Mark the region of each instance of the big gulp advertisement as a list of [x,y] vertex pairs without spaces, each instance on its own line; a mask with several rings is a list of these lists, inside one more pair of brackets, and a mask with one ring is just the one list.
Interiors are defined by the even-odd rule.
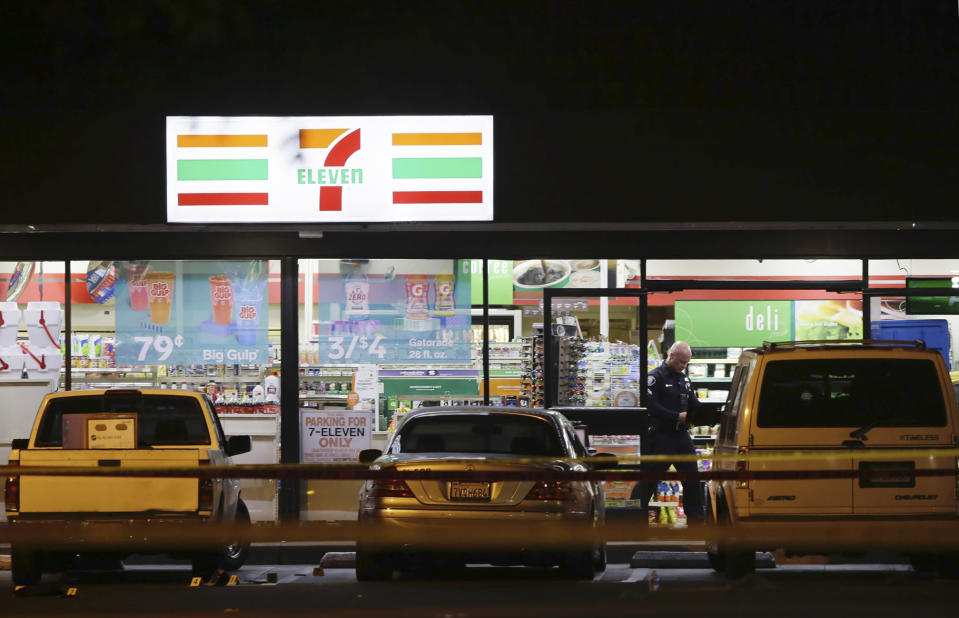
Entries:
[[267,360],[268,301],[267,288],[268,263],[264,261],[116,261],[116,351],[118,365],[262,364]]
[[321,274],[318,279],[318,364],[369,363],[373,364],[400,363],[470,362],[470,276],[456,271],[452,260],[399,261],[390,264],[343,260],[337,274]]

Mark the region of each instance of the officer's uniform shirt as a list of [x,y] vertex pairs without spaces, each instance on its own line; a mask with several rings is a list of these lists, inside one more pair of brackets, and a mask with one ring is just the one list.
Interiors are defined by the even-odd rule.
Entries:
[[680,412],[687,411],[700,404],[688,377],[683,373],[676,373],[663,362],[660,366],[649,372],[647,381],[649,395],[647,408],[650,415],[651,424],[659,431],[687,431],[687,425],[678,426],[678,419]]

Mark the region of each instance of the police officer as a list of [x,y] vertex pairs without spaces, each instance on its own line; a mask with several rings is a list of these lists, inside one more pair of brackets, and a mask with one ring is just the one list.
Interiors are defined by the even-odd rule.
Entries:
[[[648,373],[648,410],[650,418],[650,426],[646,442],[648,446],[643,454],[672,455],[695,455],[695,450],[688,428],[687,417],[689,409],[700,405],[685,370],[691,356],[690,346],[686,342],[676,341],[670,348],[666,359],[661,365]],[[684,481],[683,503],[688,525],[702,524],[704,517],[702,483]],[[697,473],[697,465],[694,460],[669,462],[647,462],[642,464],[643,471],[664,472],[672,464],[679,473]],[[637,489],[641,492],[642,504],[647,506],[657,484],[654,480],[638,484]]]

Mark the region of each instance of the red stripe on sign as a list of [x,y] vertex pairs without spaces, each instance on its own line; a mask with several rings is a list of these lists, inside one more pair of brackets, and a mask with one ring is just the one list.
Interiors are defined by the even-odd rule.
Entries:
[[393,204],[426,204],[449,203],[482,203],[482,191],[393,191]]
[[343,187],[339,186],[325,186],[320,188],[320,192],[319,211],[342,211],[342,191]]
[[209,205],[213,206],[228,205],[268,205],[268,193],[178,193],[178,205],[183,206],[202,206]]

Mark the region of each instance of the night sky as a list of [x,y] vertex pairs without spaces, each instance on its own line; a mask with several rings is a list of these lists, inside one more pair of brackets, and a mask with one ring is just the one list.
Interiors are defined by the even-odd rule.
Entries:
[[956,220],[959,65],[959,20],[954,0],[881,2],[280,2],[151,1],[137,2],[5,2],[0,28],[4,59],[2,201],[4,223],[159,223],[164,221],[164,115],[235,115],[494,114],[496,126],[496,219],[502,222]]

